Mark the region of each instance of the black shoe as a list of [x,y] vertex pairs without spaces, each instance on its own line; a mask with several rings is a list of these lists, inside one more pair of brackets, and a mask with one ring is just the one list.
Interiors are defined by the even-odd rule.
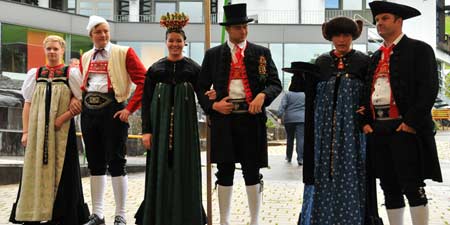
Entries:
[[303,164],[303,161],[299,161],[298,164],[300,166],[304,165]]
[[105,225],[105,221],[103,217],[103,219],[101,219],[95,214],[91,214],[93,215],[89,216],[89,221],[83,225]]
[[114,225],[126,225],[126,221],[125,218],[124,218],[121,216],[117,215],[116,217],[115,215]]
[[287,157],[285,157],[285,160],[289,163],[291,163],[291,159],[290,159]]

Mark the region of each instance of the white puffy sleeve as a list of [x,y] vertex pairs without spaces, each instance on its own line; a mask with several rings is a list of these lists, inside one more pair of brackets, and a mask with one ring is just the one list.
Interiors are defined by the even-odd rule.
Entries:
[[35,88],[36,84],[36,76],[37,68],[31,68],[27,73],[26,78],[23,83],[21,91],[22,93],[22,95],[25,100],[25,102],[31,102]]
[[81,100],[82,98],[82,92],[80,86],[81,88],[82,82],[82,75],[80,71],[77,67],[70,67],[69,70],[69,79],[68,83],[73,95],[74,96],[78,99]]

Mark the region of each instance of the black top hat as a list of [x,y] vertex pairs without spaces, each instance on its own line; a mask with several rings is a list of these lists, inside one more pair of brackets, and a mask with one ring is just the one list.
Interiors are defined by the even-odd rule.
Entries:
[[223,6],[226,19],[226,21],[218,24],[224,26],[240,24],[245,24],[253,21],[253,19],[247,17],[246,4],[244,3],[240,3],[242,4],[231,4]]
[[359,20],[355,21],[349,18],[345,17],[335,17],[329,21],[322,24],[322,31],[323,37],[327,40],[331,41],[333,36],[341,34],[350,34],[352,35],[352,39],[354,40],[360,37],[363,27],[363,21]]
[[320,69],[317,65],[305,62],[299,61],[294,61],[296,62],[291,62],[291,67],[289,68],[282,68],[282,69],[284,72],[293,73],[301,72],[305,73],[318,74]]
[[375,19],[376,15],[383,13],[390,13],[396,15],[400,17],[404,20],[421,15],[420,11],[412,7],[400,4],[390,2],[382,1],[374,1],[369,3],[372,13],[374,19],[373,20],[373,24],[377,24],[376,23]]

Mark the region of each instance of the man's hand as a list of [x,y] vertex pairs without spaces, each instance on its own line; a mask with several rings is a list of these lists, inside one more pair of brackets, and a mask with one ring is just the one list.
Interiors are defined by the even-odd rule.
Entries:
[[113,118],[116,118],[118,116],[121,121],[127,123],[128,123],[128,118],[130,114],[130,111],[125,108],[119,111],[114,114]]
[[212,106],[213,109],[218,112],[225,115],[230,114],[234,107],[235,106],[231,103],[230,103],[226,101],[230,99],[229,95],[218,102],[214,102]]
[[416,133],[415,129],[411,127],[404,123],[401,123],[397,129],[395,130],[398,132],[403,131],[409,133],[416,134]]
[[21,142],[22,146],[26,147],[27,143],[28,136],[28,132],[24,132],[22,135]]
[[81,101],[78,99],[74,97],[72,97],[70,101],[69,108],[69,110],[74,116],[79,114],[80,112],[81,114],[82,108]]
[[215,100],[217,96],[216,95],[216,91],[214,89],[210,89],[212,90],[206,91],[204,95],[208,96],[209,100]]
[[369,134],[373,132],[373,131],[372,127],[368,124],[366,124],[363,128],[363,133],[365,134]]
[[146,133],[142,135],[142,142],[145,148],[145,149],[150,150],[151,146],[151,142],[152,134],[148,133]]
[[264,103],[265,98],[265,94],[263,93],[259,93],[253,100],[250,104],[249,106],[249,110],[248,110],[250,114],[254,114],[261,113],[262,111],[262,107]]

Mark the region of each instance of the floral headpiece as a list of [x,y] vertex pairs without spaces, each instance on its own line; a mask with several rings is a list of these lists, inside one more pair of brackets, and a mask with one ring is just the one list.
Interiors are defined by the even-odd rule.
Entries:
[[182,12],[183,13],[175,12],[173,13],[167,13],[166,15],[162,15],[160,19],[160,25],[167,28],[167,30],[172,31],[178,31],[182,30],[183,27],[186,26],[189,20],[189,16],[188,16]]

